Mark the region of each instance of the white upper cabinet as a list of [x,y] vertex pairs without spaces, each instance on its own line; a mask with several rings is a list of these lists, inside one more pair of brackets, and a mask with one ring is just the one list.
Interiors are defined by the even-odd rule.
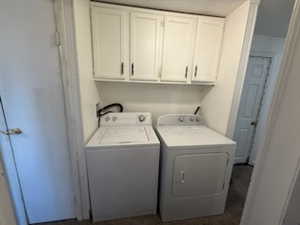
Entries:
[[129,76],[131,80],[158,81],[161,67],[161,56],[162,34],[162,26],[163,16],[152,14],[142,13],[138,13],[132,12],[130,18],[130,74]]
[[193,60],[194,48],[194,44],[196,36],[196,26],[197,22],[196,18],[189,17],[171,16],[165,16],[164,34],[163,53],[162,73],[161,80],[164,81],[175,81],[186,82],[191,74]]
[[206,85],[214,84],[217,76],[223,36],[224,22],[223,18],[200,16],[137,8],[101,3],[91,3],[92,36],[93,54],[94,79],[104,81],[147,82],[157,83],[208,84]]
[[195,52],[195,56],[193,72],[192,81],[205,82],[215,82],[216,80],[218,69],[221,52],[222,41],[223,39],[224,19],[221,18],[205,17],[200,16],[198,20],[197,37]]
[[110,79],[124,79],[126,74],[126,65],[128,69],[128,63],[126,63],[126,39],[125,35],[126,23],[126,19],[127,13],[120,9],[113,9],[97,7],[92,7],[92,39],[93,45],[94,67],[94,74],[95,78]]

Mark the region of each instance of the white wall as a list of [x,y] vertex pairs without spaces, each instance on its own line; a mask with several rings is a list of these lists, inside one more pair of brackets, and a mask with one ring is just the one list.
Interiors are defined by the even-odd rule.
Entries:
[[153,121],[155,125],[157,117],[164,114],[177,113],[193,113],[198,105],[199,106],[206,92],[209,91],[210,87],[199,86],[181,85],[146,84],[136,84],[105,82],[98,82],[97,84],[102,100],[104,104],[110,104],[116,102],[123,104],[125,111],[129,111],[152,112],[154,120]]
[[16,222],[15,216],[13,211],[13,207],[9,192],[8,187],[4,173],[4,170],[2,164],[2,160],[0,156],[0,225],[14,225],[18,224]]
[[299,88],[300,78],[299,74],[300,68],[300,2],[298,1],[295,13],[292,20],[292,26],[287,37],[287,46],[283,58],[283,62],[279,76],[280,82],[275,91],[275,97],[272,106],[272,112],[269,116],[267,137],[264,148],[254,169],[254,174],[250,186],[241,225],[281,225],[284,216],[288,201],[293,190],[296,179],[299,173],[300,165],[300,150],[299,152],[300,140],[299,136],[300,130],[300,122],[299,117],[300,113],[299,94]]
[[277,80],[282,57],[285,38],[278,38],[260,35],[255,35],[252,44],[251,54],[258,56],[272,56],[272,64],[270,69],[265,91],[266,91],[264,96],[260,114],[259,117],[259,121],[254,140],[254,143],[250,157],[250,162],[253,166],[255,163],[257,153],[257,149],[260,149],[265,140],[267,120],[270,109],[271,104]]
[[285,37],[287,31],[290,18],[295,0],[262,0],[258,12],[257,22],[255,30],[256,34],[269,36],[276,37]]
[[245,70],[240,70],[241,64],[246,63],[244,58],[248,56],[249,51],[245,46],[247,40],[252,37],[252,30],[247,32],[247,25],[252,22],[254,24],[255,18],[249,18],[249,14],[251,3],[247,1],[229,15],[226,19],[225,31],[224,35],[223,48],[218,76],[217,86],[209,92],[203,100],[202,105],[203,112],[210,127],[224,134],[226,134],[229,127],[235,91],[237,84],[238,76],[243,77],[246,71]]
[[251,50],[251,53],[256,52],[269,52],[282,55],[283,51],[284,38],[278,38],[270,36],[263,35],[259,35],[255,34],[253,38]]
[[78,0],[74,1],[73,0],[74,10],[75,29],[78,63],[79,79],[80,85],[81,107],[83,123],[84,140],[86,141],[93,133],[97,128],[96,105],[100,101],[100,97],[95,83],[92,78],[93,78],[93,72],[91,44],[90,14],[89,7],[89,0]]

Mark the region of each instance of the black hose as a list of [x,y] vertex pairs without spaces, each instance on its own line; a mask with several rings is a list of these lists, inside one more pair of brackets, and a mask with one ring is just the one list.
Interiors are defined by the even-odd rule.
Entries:
[[200,109],[200,106],[198,106],[195,111],[194,114],[195,115],[197,115]]
[[109,109],[116,107],[117,107],[120,109],[116,112],[123,112],[123,106],[119,103],[114,103],[112,104],[108,104],[110,105],[105,106],[97,111],[98,123],[98,129],[100,126],[101,117],[109,113],[115,112],[116,111],[110,110]]

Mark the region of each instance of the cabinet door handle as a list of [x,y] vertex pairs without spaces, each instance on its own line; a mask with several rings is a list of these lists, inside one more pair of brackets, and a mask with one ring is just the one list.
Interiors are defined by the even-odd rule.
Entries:
[[134,76],[134,63],[132,63],[131,66],[131,75]]
[[121,75],[125,74],[124,73],[124,63],[122,61],[121,66]]
[[185,182],[185,172],[184,171],[180,171],[180,183],[184,184]]
[[195,67],[194,77],[197,77],[197,73],[198,69],[197,64]]
[[185,78],[187,78],[188,72],[188,66],[186,66],[185,71]]
[[257,121],[252,121],[250,125],[253,126],[257,126]]

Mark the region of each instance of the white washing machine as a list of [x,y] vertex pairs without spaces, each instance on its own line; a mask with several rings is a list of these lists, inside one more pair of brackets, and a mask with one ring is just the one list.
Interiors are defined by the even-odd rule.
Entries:
[[222,214],[224,211],[229,186],[233,163],[235,150],[235,142],[205,126],[204,122],[200,116],[190,115],[166,115],[159,118],[157,126],[157,132],[161,141],[161,163],[160,186],[160,198],[159,209],[161,217],[163,221],[168,221],[198,217]]
[[87,165],[88,169],[89,186],[93,221],[100,221],[126,217],[150,214],[156,214],[157,208],[158,178],[160,145],[159,141],[152,127],[151,113],[110,113],[101,118],[101,123],[100,127],[91,139],[86,146]]

